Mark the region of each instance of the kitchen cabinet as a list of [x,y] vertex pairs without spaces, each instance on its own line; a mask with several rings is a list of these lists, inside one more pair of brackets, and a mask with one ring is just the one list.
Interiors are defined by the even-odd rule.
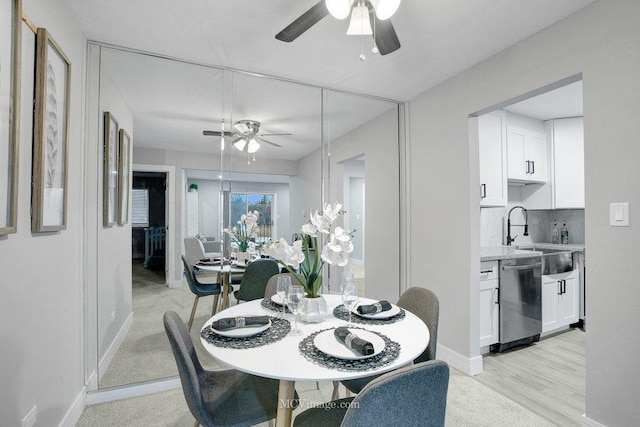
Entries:
[[574,270],[569,272],[542,276],[542,331],[543,333],[567,326],[578,321],[579,317],[579,270]]
[[547,131],[550,137],[551,150],[553,161],[552,180],[553,184],[552,191],[555,209],[578,208],[584,208],[585,204],[584,173],[584,151],[583,118],[573,118],[552,120],[546,123]]
[[507,195],[508,188],[507,183],[507,136],[506,115],[504,111],[497,111],[478,117],[479,170],[480,178],[481,206],[507,206]]
[[499,341],[499,288],[498,261],[481,262],[480,299],[480,347],[489,346]]
[[508,163],[507,168],[508,180],[519,183],[544,183],[548,180],[546,134],[527,129],[514,127],[507,127],[507,155]]

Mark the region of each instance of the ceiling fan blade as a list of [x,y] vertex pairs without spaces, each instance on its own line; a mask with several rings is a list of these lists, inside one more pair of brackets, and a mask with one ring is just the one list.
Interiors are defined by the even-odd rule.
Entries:
[[329,13],[324,0],[321,0],[300,16],[275,36],[279,40],[286,42],[291,42],[294,40],[310,28],[323,18]]
[[[222,134],[222,132],[221,131],[217,131],[203,130],[203,135],[208,136],[221,136]],[[232,132],[226,131],[225,132],[225,136],[232,136],[233,134]]]
[[386,55],[399,49],[401,46],[400,42],[390,19],[380,20],[375,16],[375,10],[370,2],[367,3],[369,10],[369,15],[372,28],[374,28],[374,37],[375,43],[381,55]]
[[263,138],[258,138],[259,141],[264,142],[279,148],[282,148],[282,146],[273,142],[267,140]]
[[258,136],[290,136],[293,134],[289,133],[263,133]]

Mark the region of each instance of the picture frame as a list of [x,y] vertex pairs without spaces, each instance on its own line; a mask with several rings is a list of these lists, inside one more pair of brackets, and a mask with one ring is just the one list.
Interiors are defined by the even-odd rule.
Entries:
[[106,228],[117,224],[118,218],[118,152],[119,148],[118,144],[119,128],[118,121],[111,112],[104,112],[104,135],[103,168],[103,224]]
[[0,0],[3,13],[0,17],[0,161],[0,236],[17,232],[18,174],[20,106],[22,31],[22,0]]
[[32,205],[32,232],[57,231],[66,229],[67,211],[68,158],[70,105],[71,62],[45,28],[38,28],[36,34],[36,70],[33,148]]
[[123,129],[119,129],[119,149],[118,172],[118,224],[121,225],[127,224],[129,220],[129,203],[130,193],[129,189],[130,185],[130,158],[131,136]]

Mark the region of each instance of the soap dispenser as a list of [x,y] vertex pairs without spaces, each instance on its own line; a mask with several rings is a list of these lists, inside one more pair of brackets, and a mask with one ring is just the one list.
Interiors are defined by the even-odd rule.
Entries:
[[553,221],[553,225],[551,239],[551,243],[554,244],[559,244],[559,232],[557,228],[557,221],[555,218]]
[[561,244],[568,244],[569,237],[569,233],[567,228],[566,225],[566,220],[563,220],[563,225],[561,229]]

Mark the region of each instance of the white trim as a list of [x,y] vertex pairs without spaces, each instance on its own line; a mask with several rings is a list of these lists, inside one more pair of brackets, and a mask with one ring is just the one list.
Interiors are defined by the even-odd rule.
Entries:
[[129,330],[133,323],[133,312],[131,312],[124,323],[122,327],[100,361],[98,367],[99,375],[100,380],[111,363],[116,353],[127,334]]
[[586,416],[586,414],[582,414],[582,426],[589,427],[606,427],[605,425],[598,422]]
[[175,246],[176,238],[183,234],[175,227],[175,208],[176,198],[175,194],[176,182],[176,169],[174,165],[133,164],[133,172],[164,172],[167,174],[166,181],[167,182],[165,204],[165,221],[168,237],[165,242],[166,253],[165,260],[165,269],[166,284],[170,287],[179,287],[175,280],[175,262],[176,258],[175,254],[176,250]]
[[469,358],[446,347],[439,344],[437,346],[437,358],[446,362],[455,368],[470,376],[481,374],[483,371],[483,361],[482,356],[477,356]]
[[59,427],[74,427],[79,420],[86,406],[87,387],[83,387],[80,392],[76,397],[68,410],[63,417],[60,423],[59,422]]
[[108,402],[121,399],[135,397],[163,391],[170,390],[181,387],[180,377],[171,377],[173,378],[156,380],[111,388],[87,393],[86,398],[86,404],[90,405]]
[[87,383],[86,385],[87,391],[94,390],[98,389],[98,382],[97,371],[93,370],[88,377],[86,381]]

